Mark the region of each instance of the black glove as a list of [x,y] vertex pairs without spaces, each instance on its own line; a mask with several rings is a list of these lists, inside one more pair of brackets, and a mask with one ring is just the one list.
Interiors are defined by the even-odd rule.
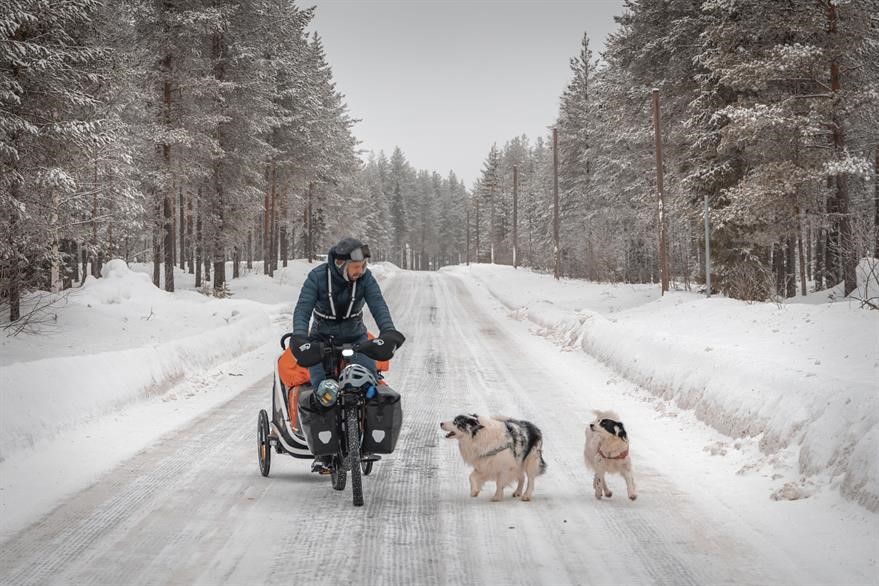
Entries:
[[405,336],[397,330],[385,330],[380,333],[379,338],[381,339],[386,343],[392,345],[395,350],[402,346],[405,341]]
[[318,341],[311,341],[306,336],[294,336],[291,339],[290,349],[299,365],[307,368],[315,365],[321,362],[323,355],[323,344]]

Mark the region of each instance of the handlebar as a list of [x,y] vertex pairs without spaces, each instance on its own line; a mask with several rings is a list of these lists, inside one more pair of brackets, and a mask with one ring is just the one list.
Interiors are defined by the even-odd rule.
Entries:
[[[357,344],[348,344],[337,345],[332,337],[320,341],[323,345],[323,352],[324,356],[330,355],[337,352],[341,353],[342,350],[349,348],[355,352],[359,352],[375,360],[389,360],[393,355],[396,348],[391,346],[390,351],[385,346],[385,341],[378,338]],[[281,349],[285,350],[290,347],[289,340],[293,338],[293,333],[285,333],[280,340]]]
[[289,346],[289,344],[287,344],[288,339],[289,340],[293,337],[293,333],[286,333],[281,337],[280,341],[280,345],[282,350],[286,350]]

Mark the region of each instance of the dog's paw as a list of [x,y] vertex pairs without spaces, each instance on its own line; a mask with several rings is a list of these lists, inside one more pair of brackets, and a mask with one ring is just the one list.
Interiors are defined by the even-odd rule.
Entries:
[[629,498],[631,501],[635,501],[636,500],[638,495],[636,494],[631,494],[630,493]]
[[596,491],[595,494],[596,499],[601,500],[602,498],[602,492],[600,491]]
[[515,491],[512,496],[515,498],[522,496],[522,492],[520,491]]
[[471,497],[478,497],[479,493],[479,491],[471,491],[470,494]]
[[521,499],[522,501],[527,502],[531,501],[531,496],[529,495],[525,495],[521,497]]

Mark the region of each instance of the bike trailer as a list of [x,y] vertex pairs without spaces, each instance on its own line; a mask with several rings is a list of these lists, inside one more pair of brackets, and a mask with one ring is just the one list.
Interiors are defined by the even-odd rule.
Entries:
[[389,454],[394,451],[402,425],[402,414],[401,395],[385,384],[379,384],[376,388],[376,396],[366,401],[365,410],[365,422],[362,449],[365,453],[384,454]]

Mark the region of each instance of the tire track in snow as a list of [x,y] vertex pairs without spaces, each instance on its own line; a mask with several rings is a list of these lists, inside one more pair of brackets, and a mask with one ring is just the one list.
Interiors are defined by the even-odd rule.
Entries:
[[395,453],[386,457],[390,461],[380,463],[382,476],[371,514],[374,519],[366,538],[363,571],[351,578],[368,577],[372,584],[398,584],[403,575],[426,585],[440,580],[440,567],[437,561],[436,533],[431,529],[436,520],[436,465],[434,455],[436,440],[431,425],[435,412],[435,390],[445,371],[444,363],[435,346],[437,342],[426,333],[431,319],[437,317],[431,311],[435,297],[432,280],[416,279],[402,273],[394,278],[395,287],[388,295],[390,301],[404,296],[408,302],[396,321],[409,338],[410,349],[400,360],[402,375],[390,382],[403,396],[404,423]]
[[[511,497],[513,487],[505,489],[505,503],[484,503],[479,512],[484,517],[480,525],[493,529],[499,527],[507,532],[492,531],[489,535],[473,535],[475,541],[501,545],[498,550],[487,554],[496,557],[503,552],[510,552],[487,567],[503,569],[504,581],[527,584],[535,582],[578,584],[593,573],[589,570],[595,566],[571,539],[565,539],[565,523],[555,515],[547,516],[546,509],[552,503],[545,475],[538,478],[533,502],[526,503]],[[457,410],[473,407],[482,415],[507,415],[534,421],[546,433],[546,426],[541,426],[534,415],[539,411],[532,409],[514,409],[511,400],[519,398],[526,383],[510,373],[530,368],[531,362],[527,356],[516,355],[515,348],[502,335],[495,322],[474,306],[467,290],[462,288],[459,282],[447,276],[447,297],[457,314],[452,321],[456,331],[455,338],[466,342],[466,355],[475,362],[468,370],[467,386],[470,390],[466,403]],[[485,499],[494,488],[494,483],[488,483],[478,500]],[[545,458],[552,463],[551,446],[545,445]],[[487,573],[483,579],[490,581],[497,574]],[[584,519],[580,527],[589,529],[590,524]],[[473,404],[477,397],[486,408]],[[537,392],[539,386],[528,386]],[[564,514],[570,519],[573,511]]]
[[[453,463],[444,471],[452,485],[447,490],[445,498],[455,503],[454,516],[457,525],[464,534],[460,538],[462,550],[457,559],[458,573],[467,575],[466,583],[490,583],[498,580],[507,584],[533,584],[536,579],[532,540],[542,540],[543,536],[522,536],[522,515],[534,503],[524,503],[511,497],[512,488],[506,489],[504,501],[498,504],[489,500],[494,490],[494,483],[487,483],[478,497],[470,497],[468,478],[471,468],[462,461],[455,441],[450,439],[445,449],[453,453]],[[483,368],[485,348],[475,348],[473,342],[474,336],[492,335],[491,330],[474,332],[479,316],[463,313],[458,299],[447,276],[441,274],[445,309],[448,313],[448,332],[443,336],[455,341],[446,348],[453,362],[461,365],[458,371],[460,378],[456,379],[457,396],[445,407],[445,420],[450,419],[458,414],[475,411],[484,415],[504,414],[509,409],[504,406],[503,392],[499,390],[496,374],[493,370]]]

